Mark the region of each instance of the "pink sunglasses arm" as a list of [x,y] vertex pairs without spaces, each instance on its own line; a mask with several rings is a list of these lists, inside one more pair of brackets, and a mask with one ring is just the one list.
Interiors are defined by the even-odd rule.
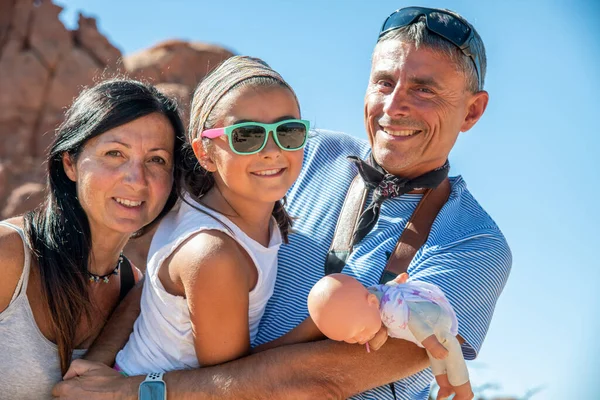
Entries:
[[221,136],[225,134],[224,128],[216,128],[212,129],[205,130],[201,133],[201,137],[206,137],[212,139]]

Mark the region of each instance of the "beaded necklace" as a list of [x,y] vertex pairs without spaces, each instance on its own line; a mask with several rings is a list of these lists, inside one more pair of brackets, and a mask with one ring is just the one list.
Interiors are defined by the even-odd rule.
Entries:
[[113,271],[107,274],[101,276],[90,272],[91,271],[87,271],[89,282],[98,283],[98,282],[109,283],[109,280],[112,275],[118,275],[123,259],[123,253],[121,253],[118,260],[117,264]]

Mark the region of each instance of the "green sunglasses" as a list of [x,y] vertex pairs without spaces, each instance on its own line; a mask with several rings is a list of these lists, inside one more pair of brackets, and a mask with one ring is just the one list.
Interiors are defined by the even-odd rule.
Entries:
[[310,124],[308,120],[290,119],[270,124],[266,124],[255,122],[244,122],[225,127],[205,130],[201,133],[201,137],[214,139],[223,135],[227,135],[229,140],[229,144],[233,152],[240,155],[246,155],[255,154],[264,149],[268,140],[269,132],[272,132],[275,143],[283,150],[288,151],[294,151],[302,149],[306,144]]

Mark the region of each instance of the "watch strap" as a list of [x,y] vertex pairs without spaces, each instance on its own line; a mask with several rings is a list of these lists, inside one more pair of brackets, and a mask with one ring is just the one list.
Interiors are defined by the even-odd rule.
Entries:
[[[147,375],[144,381],[140,383],[138,394],[138,400],[167,400],[167,392],[166,383],[163,379],[164,372],[152,372]],[[147,391],[146,387],[152,384],[157,384],[161,385],[162,393],[151,392],[151,394]]]
[[147,375],[145,380],[143,381],[159,381],[164,382],[162,378],[163,378],[164,373],[162,372],[152,372]]

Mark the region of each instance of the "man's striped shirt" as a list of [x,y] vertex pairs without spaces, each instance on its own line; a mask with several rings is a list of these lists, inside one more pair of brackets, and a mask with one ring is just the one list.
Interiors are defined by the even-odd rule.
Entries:
[[[366,160],[370,150],[368,143],[344,134],[318,130],[309,140],[300,177],[288,193],[288,212],[295,220],[289,244],[281,247],[276,285],[261,322],[255,345],[274,340],[295,327],[308,316],[306,299],[311,288],[324,274],[324,263],[344,199],[350,183],[357,173],[356,167],[345,158],[349,155],[356,155]],[[463,179],[459,176],[450,179],[452,188],[449,199],[436,218],[427,241],[416,254],[408,269],[410,279],[436,284],[442,289],[457,314],[460,334],[466,341],[462,348],[465,358],[470,360],[475,358],[482,344],[491,320],[496,302],[509,275],[512,259],[506,240],[492,219],[481,207],[469,192]],[[376,284],[409,218],[421,198],[421,194],[406,194],[383,202],[379,219],[372,231],[357,245],[348,260],[343,272],[356,278],[366,286]],[[396,399],[427,399],[432,378],[432,372],[428,369],[395,383]],[[353,399],[393,399],[389,384],[358,395]]]

